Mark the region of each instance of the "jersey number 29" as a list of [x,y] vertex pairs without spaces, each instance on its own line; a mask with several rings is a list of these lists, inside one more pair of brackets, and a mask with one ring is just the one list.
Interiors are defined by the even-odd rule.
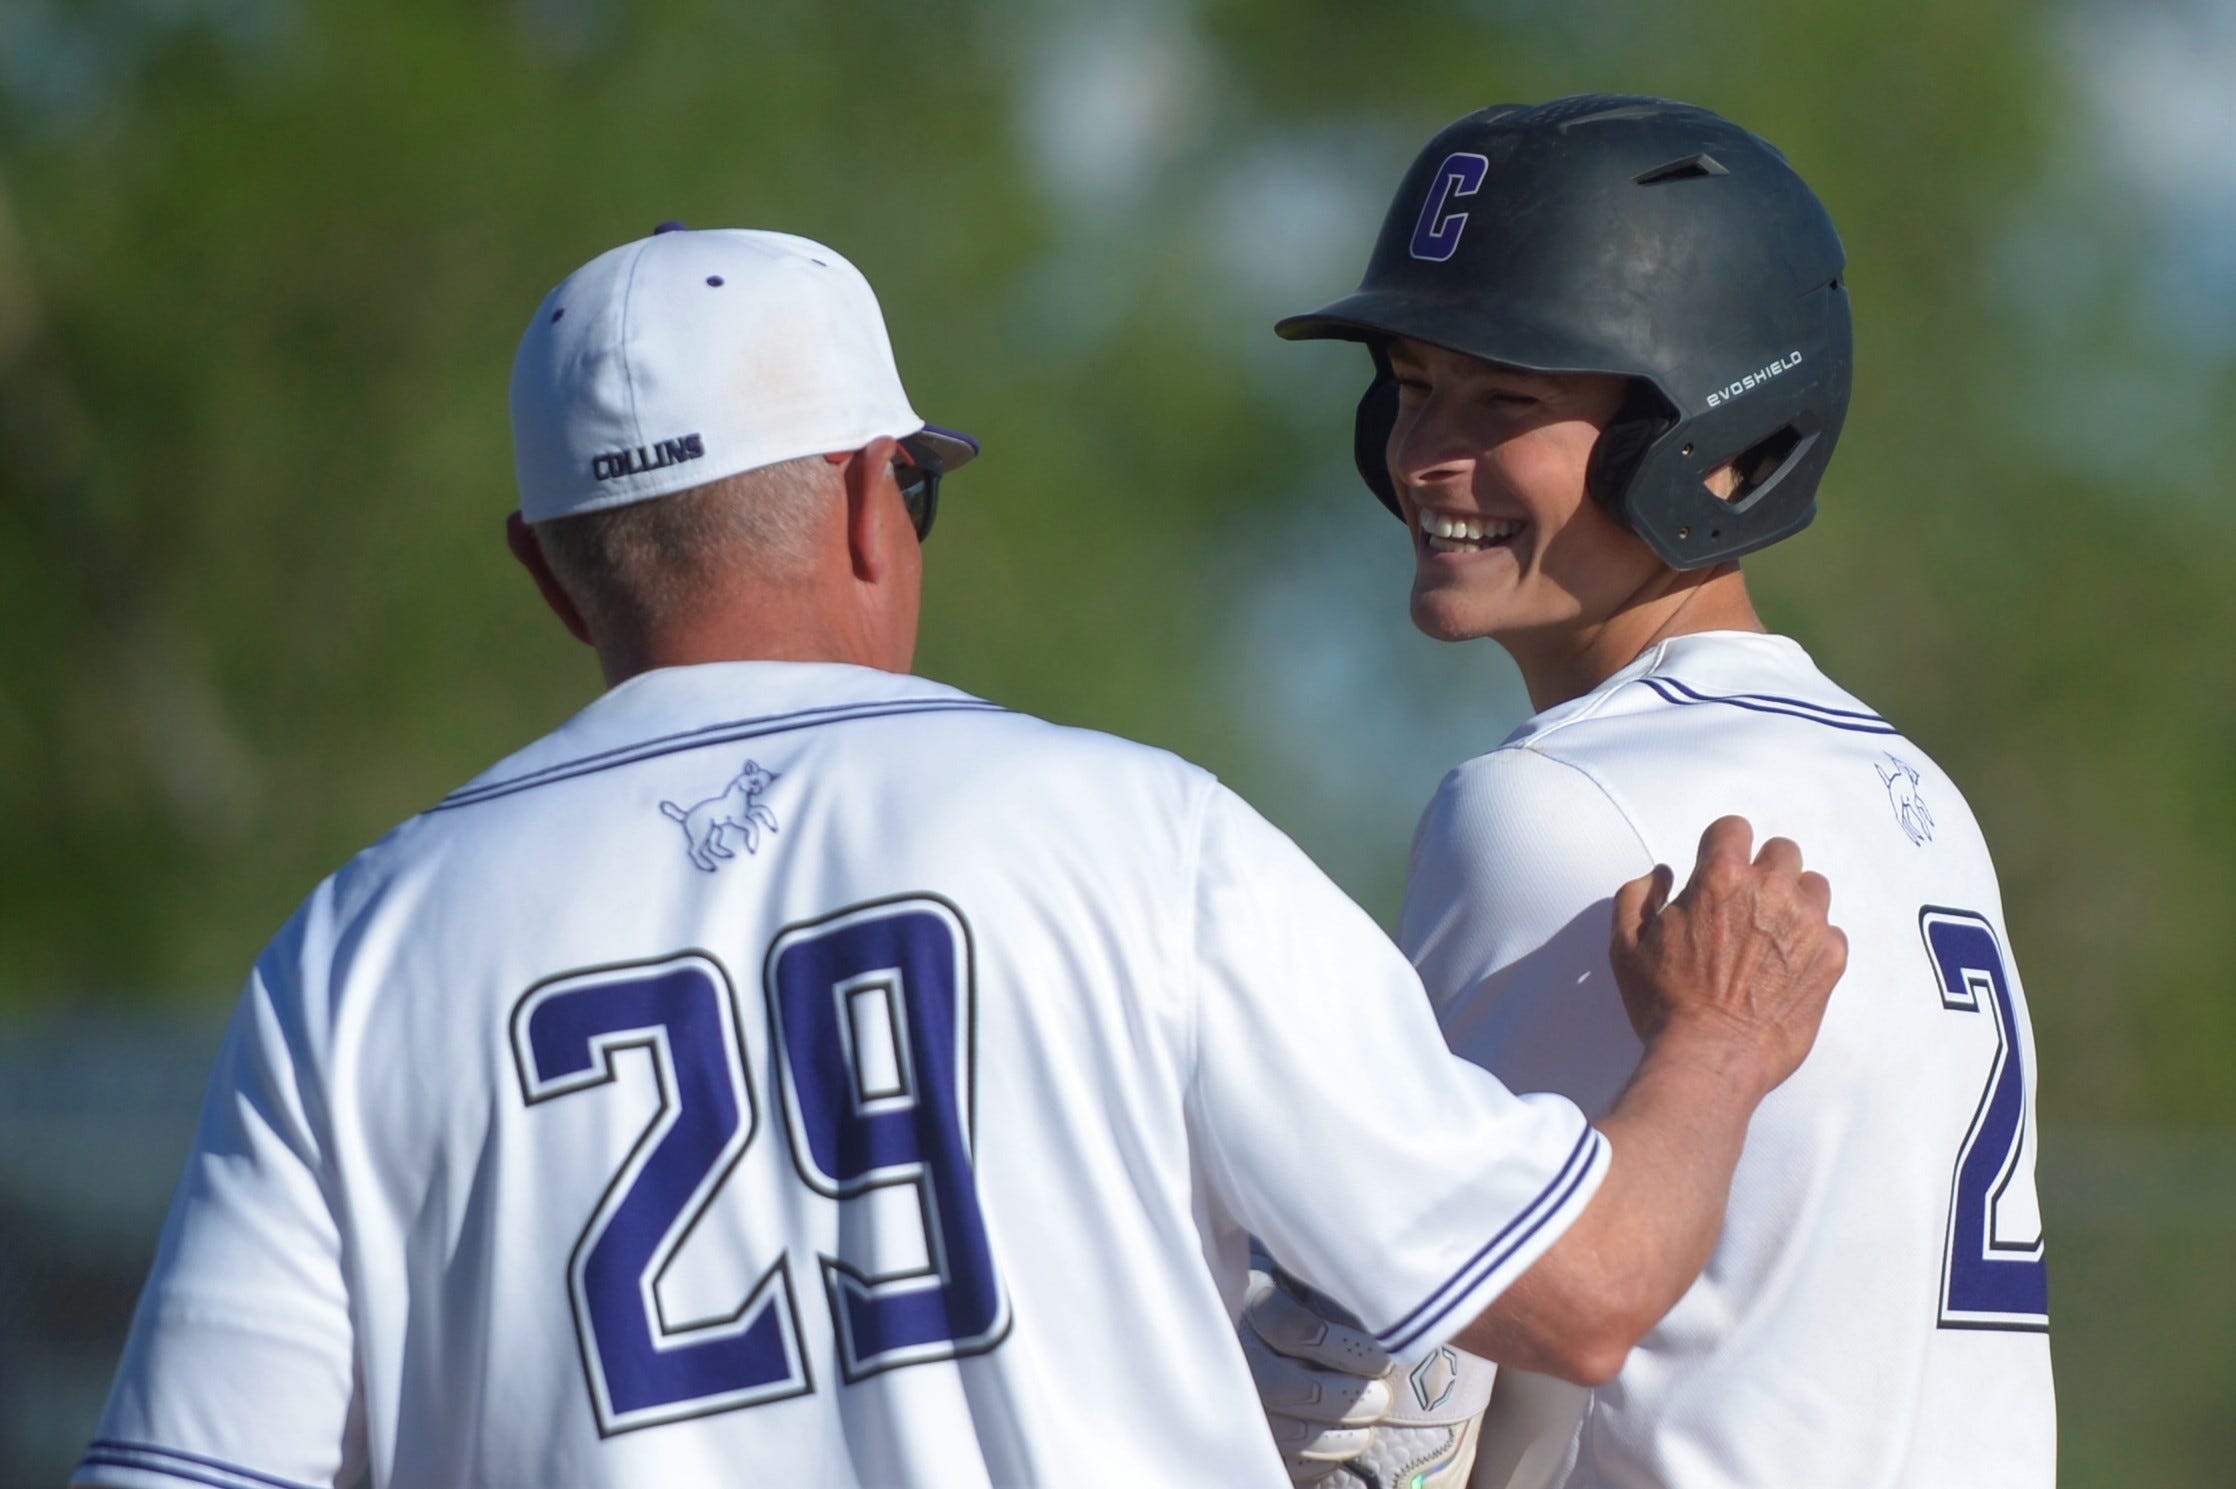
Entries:
[[2020,1016],[2007,963],[1994,930],[1984,917],[1969,911],[1927,907],[1919,913],[1923,941],[1938,975],[1943,1009],[1992,1019],[1998,1043],[1990,1073],[1954,1168],[1938,1325],[1943,1328],[2044,1330],[2048,1329],[2046,1272],[2040,1223],[2031,1178],[2033,1128]]
[[[947,902],[923,895],[855,907],[781,932],[768,951],[763,980],[787,1146],[801,1179],[818,1194],[841,1203],[901,1185],[914,1189],[929,1266],[874,1273],[840,1255],[818,1258],[844,1380],[851,1382],[887,1369],[991,1350],[1007,1332],[1008,1312],[980,1212],[972,1164],[972,958],[967,924]],[[653,961],[567,974],[533,987],[513,1012],[511,1039],[525,1099],[531,1106],[613,1082],[618,1054],[643,1050],[655,1074],[661,1105],[613,1177],[572,1251],[569,1282],[582,1360],[602,1436],[813,1392],[788,1256],[779,1253],[729,1315],[674,1322],[661,1304],[662,1279],[759,1133],[759,1114],[731,979],[713,956],[692,951]]]

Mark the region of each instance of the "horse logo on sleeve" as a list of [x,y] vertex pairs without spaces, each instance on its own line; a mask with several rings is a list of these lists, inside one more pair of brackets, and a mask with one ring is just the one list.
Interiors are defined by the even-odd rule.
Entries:
[[1884,757],[1894,768],[1890,771],[1886,765],[1876,765],[1877,772],[1888,793],[1899,826],[1914,844],[1922,845],[1932,840],[1934,819],[1917,791],[1921,776],[1918,768],[1889,753]]

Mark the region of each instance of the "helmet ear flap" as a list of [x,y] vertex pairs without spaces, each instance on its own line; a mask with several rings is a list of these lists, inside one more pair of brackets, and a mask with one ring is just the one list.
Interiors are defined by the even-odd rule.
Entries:
[[1398,412],[1399,392],[1383,349],[1376,345],[1372,349],[1377,373],[1358,401],[1354,427],[1354,462],[1363,481],[1393,515],[1403,516],[1388,470],[1388,443]]
[[1648,448],[1676,423],[1676,413],[1652,385],[1637,377],[1627,381],[1623,403],[1599,436],[1586,467],[1586,489],[1606,512],[1636,531],[1629,509],[1630,488]]

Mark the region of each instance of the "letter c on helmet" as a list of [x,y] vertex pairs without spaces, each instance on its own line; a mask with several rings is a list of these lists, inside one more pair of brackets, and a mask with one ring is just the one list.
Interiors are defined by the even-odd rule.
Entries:
[[1456,252],[1469,215],[1465,212],[1449,211],[1452,198],[1472,196],[1481,188],[1490,166],[1486,156],[1471,152],[1454,152],[1439,165],[1411,240],[1410,251],[1412,258],[1433,262],[1449,261]]

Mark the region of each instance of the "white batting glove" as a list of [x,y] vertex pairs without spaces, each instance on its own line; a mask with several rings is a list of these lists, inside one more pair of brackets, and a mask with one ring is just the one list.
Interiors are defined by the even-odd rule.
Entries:
[[1269,1423],[1293,1484],[1317,1483],[1325,1489],[1463,1489],[1473,1463],[1481,1420],[1497,1372],[1494,1365],[1447,1346],[1430,1347],[1395,1361],[1335,1305],[1262,1273],[1253,1273],[1243,1312],[1243,1342]]
[[1271,1430],[1292,1483],[1319,1483],[1364,1452],[1372,1440],[1372,1425],[1387,1413],[1391,1400],[1385,1380],[1392,1359],[1363,1332],[1319,1314],[1263,1271],[1252,1272],[1243,1310],[1240,1337]]

